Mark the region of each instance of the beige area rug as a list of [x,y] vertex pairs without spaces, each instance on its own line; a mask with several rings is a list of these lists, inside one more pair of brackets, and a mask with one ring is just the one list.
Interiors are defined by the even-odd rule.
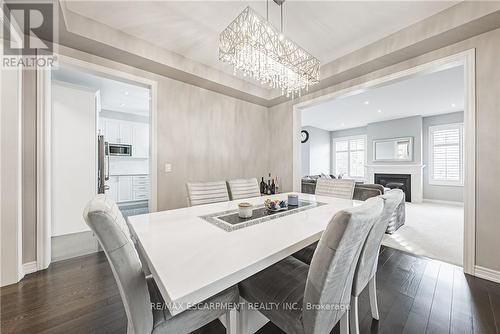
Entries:
[[463,206],[445,204],[429,203],[406,203],[406,223],[392,235],[386,234],[383,241],[384,245],[419,255],[461,266],[463,265],[463,232],[464,228],[463,217]]

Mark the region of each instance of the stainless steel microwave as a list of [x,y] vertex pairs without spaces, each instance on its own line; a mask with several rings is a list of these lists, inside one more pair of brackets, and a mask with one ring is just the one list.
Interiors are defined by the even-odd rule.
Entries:
[[132,156],[132,145],[120,144],[108,144],[108,155],[111,156]]

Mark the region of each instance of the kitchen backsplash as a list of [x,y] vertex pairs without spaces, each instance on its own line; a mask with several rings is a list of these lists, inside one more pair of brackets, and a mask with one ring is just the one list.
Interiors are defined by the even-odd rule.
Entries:
[[149,168],[148,159],[131,159],[119,157],[110,157],[110,170],[109,168],[110,175],[138,174],[149,174]]

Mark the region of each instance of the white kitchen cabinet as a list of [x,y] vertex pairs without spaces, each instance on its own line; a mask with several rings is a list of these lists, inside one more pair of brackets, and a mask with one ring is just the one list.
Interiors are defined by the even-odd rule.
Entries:
[[132,123],[124,121],[120,121],[119,124],[119,143],[132,145],[133,143],[133,128]]
[[144,175],[146,176],[134,176],[132,182],[133,180],[133,185],[132,189],[133,193],[133,200],[137,201],[150,199],[149,198],[149,176]]
[[129,201],[133,200],[132,183],[132,176],[119,176],[118,178],[119,182],[118,189],[119,189],[118,194],[118,201],[120,202]]
[[101,133],[105,136],[105,140],[109,143],[114,144],[128,144],[133,146],[132,152],[133,157],[142,158],[147,158],[149,155],[149,125],[146,123],[133,122],[114,119],[102,118],[99,121],[99,126],[102,130]]
[[106,190],[106,194],[112,198],[116,203],[135,201],[141,201],[149,199],[149,176],[147,175],[131,176],[123,175],[121,176],[110,176],[109,180],[105,183],[110,187]]
[[149,125],[145,123],[134,123],[132,127],[132,135],[133,139],[132,148],[132,156],[135,158],[149,158]]
[[110,187],[108,188],[110,189],[106,190],[106,194],[112,198],[115,202],[118,202],[119,181],[119,177],[117,176],[110,176],[108,181],[105,183]]
[[119,121],[108,119],[106,119],[102,122],[106,125],[104,126],[105,130],[105,139],[108,143],[115,144],[120,143],[120,125]]

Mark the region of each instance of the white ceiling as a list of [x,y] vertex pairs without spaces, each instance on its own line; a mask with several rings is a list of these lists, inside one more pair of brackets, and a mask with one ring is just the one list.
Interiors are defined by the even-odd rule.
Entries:
[[135,114],[140,115],[149,116],[150,92],[147,88],[119,81],[97,76],[92,74],[61,66],[59,69],[52,71],[53,79],[93,88],[100,90],[101,102],[101,109],[106,110],[115,111]]
[[366,91],[356,95],[330,100],[303,110],[302,115],[302,125],[315,127],[331,131],[366,126],[367,124],[381,121],[419,115],[426,116],[464,110],[464,93],[463,66],[453,68],[415,77]]
[[[149,42],[163,48],[204,64],[231,74],[233,73],[231,66],[218,61],[218,35],[248,4],[262,15],[266,15],[266,1],[207,1],[203,2],[183,1],[68,1],[66,5],[68,10]],[[284,29],[285,35],[303,47],[320,60],[323,64],[380,39],[397,31],[458,3],[447,1],[300,1],[288,0],[284,6]],[[279,7],[269,0],[271,22],[279,28]]]

